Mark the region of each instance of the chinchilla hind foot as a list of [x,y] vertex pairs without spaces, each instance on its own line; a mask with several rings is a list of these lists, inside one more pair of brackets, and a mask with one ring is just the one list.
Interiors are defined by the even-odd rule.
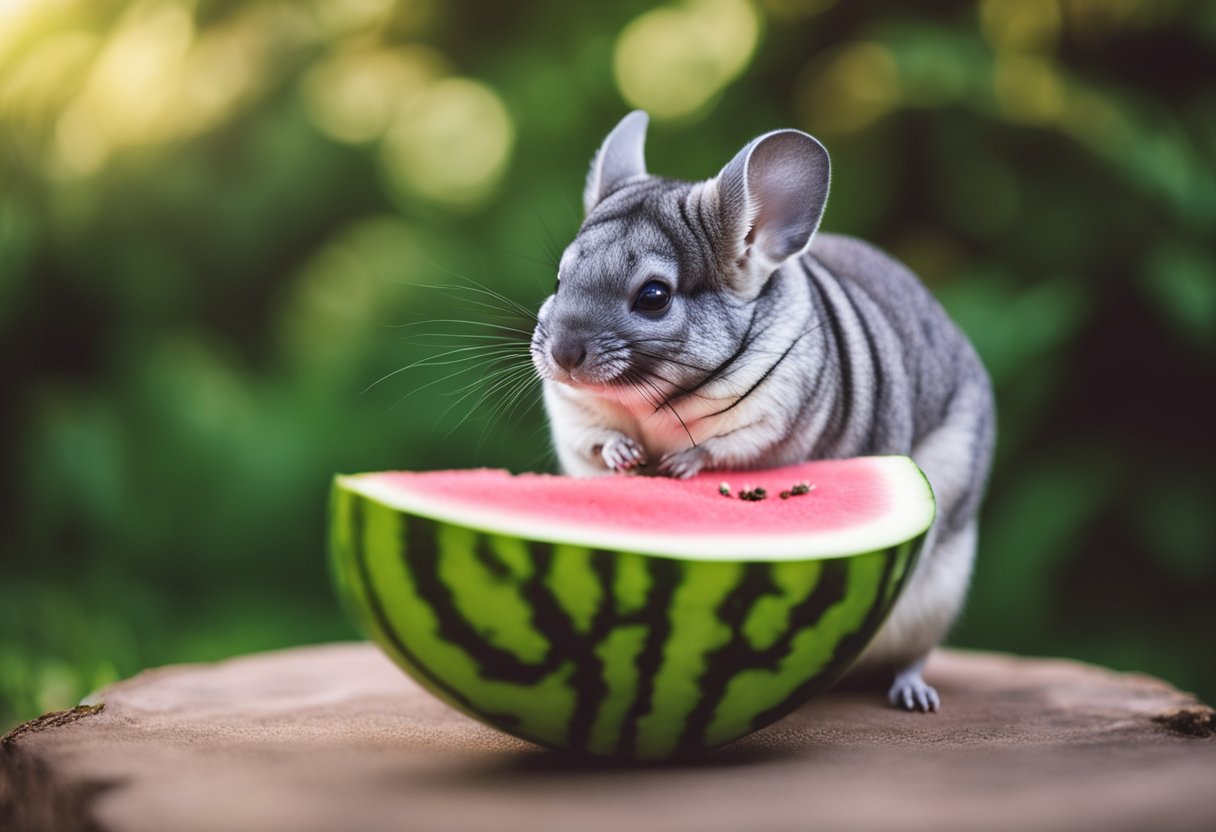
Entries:
[[924,663],[922,659],[897,672],[887,695],[889,703],[894,707],[909,711],[936,712],[940,707],[940,698],[935,689],[924,681],[922,674]]

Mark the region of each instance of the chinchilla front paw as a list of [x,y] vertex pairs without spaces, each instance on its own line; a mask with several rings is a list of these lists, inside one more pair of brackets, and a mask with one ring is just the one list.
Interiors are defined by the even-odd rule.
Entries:
[[666,454],[660,461],[658,467],[659,474],[676,479],[687,479],[696,475],[704,468],[709,461],[708,454],[698,445],[687,449]]
[[623,434],[618,434],[606,442],[601,448],[600,453],[605,465],[611,470],[617,472],[628,472],[645,465],[647,461],[644,449],[631,438]]

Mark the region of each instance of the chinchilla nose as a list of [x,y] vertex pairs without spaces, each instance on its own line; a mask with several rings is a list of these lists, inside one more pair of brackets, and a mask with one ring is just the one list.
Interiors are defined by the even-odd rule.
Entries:
[[566,371],[571,371],[581,366],[587,358],[587,351],[585,343],[578,337],[564,337],[555,341],[551,348],[551,355],[554,362]]

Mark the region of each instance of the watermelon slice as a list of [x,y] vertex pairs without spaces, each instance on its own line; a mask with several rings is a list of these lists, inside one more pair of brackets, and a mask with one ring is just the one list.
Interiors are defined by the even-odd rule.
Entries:
[[[420,684],[464,712],[506,732],[551,747],[607,756],[654,759],[693,754],[727,743],[776,720],[837,679],[876,633],[901,589],[936,512],[932,493],[921,471],[905,456],[812,462],[771,471],[703,475],[686,480],[634,477],[587,479],[486,470],[367,474],[336,477],[331,510],[331,560],[338,589],[361,627]],[[767,499],[747,502],[734,495],[743,488],[764,488]],[[779,493],[802,481],[815,485],[809,493],[781,499]],[[734,488],[729,498],[718,491],[724,479]]]

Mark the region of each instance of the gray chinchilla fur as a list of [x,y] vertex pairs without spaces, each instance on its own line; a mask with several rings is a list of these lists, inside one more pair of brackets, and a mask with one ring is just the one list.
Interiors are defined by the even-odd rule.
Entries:
[[812,459],[907,453],[925,470],[937,497],[939,514],[917,567],[888,621],[860,659],[860,668],[894,673],[890,701],[907,709],[937,710],[938,694],[920,678],[925,655],[944,637],[964,601],[975,553],[977,512],[987,478],[994,440],[994,409],[989,378],[970,343],[913,273],[884,253],[857,239],[817,231],[830,189],[830,162],[824,146],[796,129],[771,132],[748,143],[713,179],[692,183],[650,176],[643,161],[647,115],[633,111],[608,135],[592,163],[584,194],[586,219],[561,258],[557,291],[541,306],[532,344],[559,461],[566,474],[590,476],[638,469],[673,477],[689,477],[702,470],[776,467]]

